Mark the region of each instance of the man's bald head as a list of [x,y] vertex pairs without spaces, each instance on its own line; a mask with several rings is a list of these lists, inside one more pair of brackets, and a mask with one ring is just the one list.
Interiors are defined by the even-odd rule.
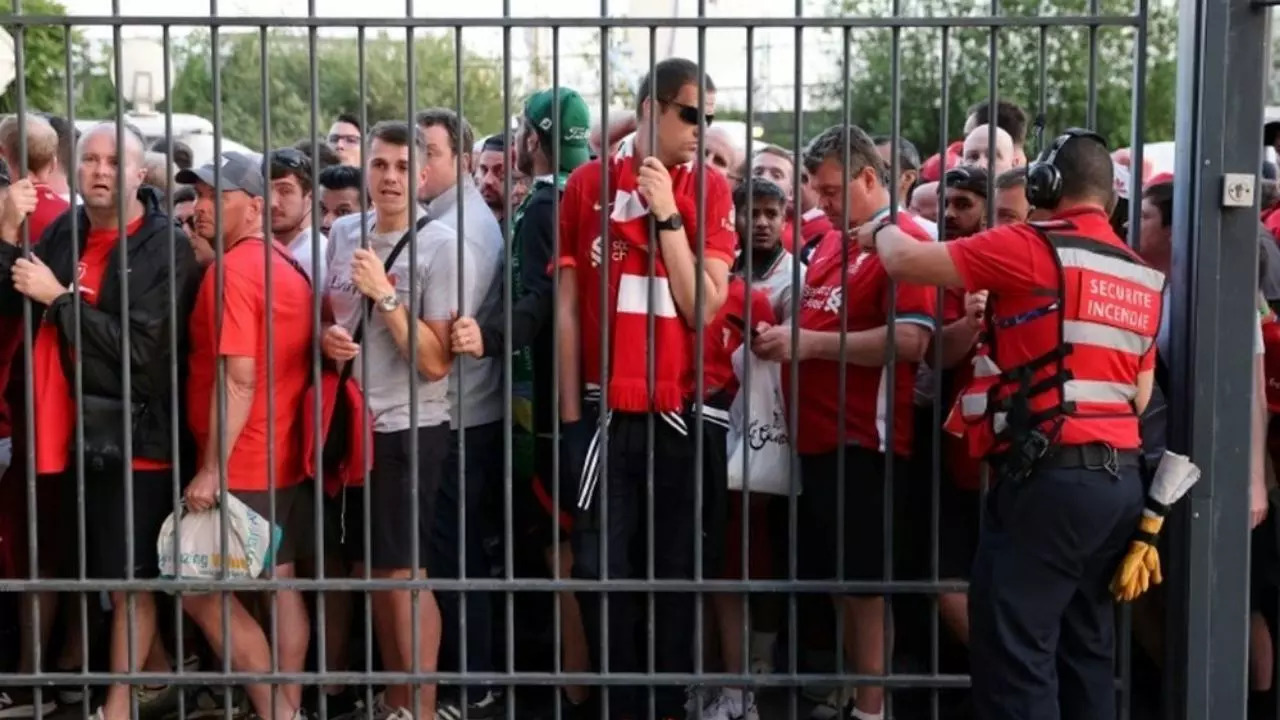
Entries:
[[26,142],[26,168],[29,173],[39,176],[56,167],[58,156],[58,137],[56,131],[45,119],[33,114],[22,116],[10,115],[0,122],[0,150],[11,168],[20,167],[21,153],[20,133],[25,124]]
[[[140,167],[145,166],[145,157],[146,151],[144,143],[137,131],[127,125],[123,129],[123,133],[126,152],[126,158],[130,163]],[[115,140],[118,134],[116,123],[107,121],[95,125],[81,135],[78,142],[77,154],[82,155],[91,138],[106,135]]]
[[992,152],[989,147],[991,126],[983,123],[968,133],[964,141],[962,155],[962,163],[982,167],[997,175],[1015,167],[1015,150],[1012,138],[1009,133],[999,127],[995,127],[995,148]]
[[712,126],[706,130],[704,138],[705,156],[709,164],[718,169],[733,182],[739,181],[742,177],[737,177],[744,161],[743,154],[737,147],[731,133],[722,127]]

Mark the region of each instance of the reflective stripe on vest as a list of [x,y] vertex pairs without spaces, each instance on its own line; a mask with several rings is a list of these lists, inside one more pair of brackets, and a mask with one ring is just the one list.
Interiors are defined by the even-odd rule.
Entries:
[[[1051,379],[1061,366],[1066,379],[1027,399],[1031,414],[1052,412],[1057,405],[1069,420],[1135,418],[1133,402],[1137,396],[1136,373],[1131,377],[1117,377],[1116,364],[1103,358],[1118,352],[1138,359],[1151,350],[1159,326],[1164,276],[1119,248],[1083,237],[1047,237],[1059,260],[1063,285],[1057,312],[1063,313],[1058,347],[1065,347],[1060,366],[1056,359],[1033,371],[1031,386]],[[1001,405],[1015,397],[1019,387],[996,362],[993,353],[998,354],[1006,338],[1031,332],[1029,322],[987,327],[993,341],[980,349],[973,359],[973,379],[959,396],[945,428],[955,435],[970,434],[975,453],[987,455],[994,449],[997,435],[1008,430],[1008,413],[988,406],[994,396]],[[1055,348],[1045,346],[1040,357],[1024,360],[1027,367],[1043,362]],[[1036,333],[1045,333],[1045,320],[1034,325]]]

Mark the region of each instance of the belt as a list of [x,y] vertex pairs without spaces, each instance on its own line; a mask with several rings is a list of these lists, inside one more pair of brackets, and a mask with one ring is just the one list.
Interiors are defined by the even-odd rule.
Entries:
[[1139,467],[1142,453],[1138,450],[1119,450],[1101,443],[1094,444],[1062,446],[1055,447],[1036,463],[1039,468],[1079,468],[1095,470],[1105,470],[1113,473],[1121,468]]

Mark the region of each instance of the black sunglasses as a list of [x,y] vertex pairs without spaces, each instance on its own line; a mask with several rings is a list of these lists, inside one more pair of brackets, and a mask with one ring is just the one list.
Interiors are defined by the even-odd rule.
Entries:
[[294,148],[282,148],[271,152],[270,157],[271,163],[284,166],[290,169],[309,169],[310,159],[300,151]]
[[701,124],[709,126],[714,121],[715,113],[702,113],[699,108],[683,104],[672,100],[669,104],[677,108],[679,118],[686,124],[691,125],[697,125]]

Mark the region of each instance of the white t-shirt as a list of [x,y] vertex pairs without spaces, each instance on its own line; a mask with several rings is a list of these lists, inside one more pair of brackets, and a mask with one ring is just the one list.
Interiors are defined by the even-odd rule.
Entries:
[[313,239],[313,228],[309,226],[302,229],[288,246],[292,255],[309,275],[313,272],[313,256],[312,243],[314,238],[318,247],[318,254],[320,266],[318,278],[327,278],[327,256],[328,238],[321,232],[316,231]]

